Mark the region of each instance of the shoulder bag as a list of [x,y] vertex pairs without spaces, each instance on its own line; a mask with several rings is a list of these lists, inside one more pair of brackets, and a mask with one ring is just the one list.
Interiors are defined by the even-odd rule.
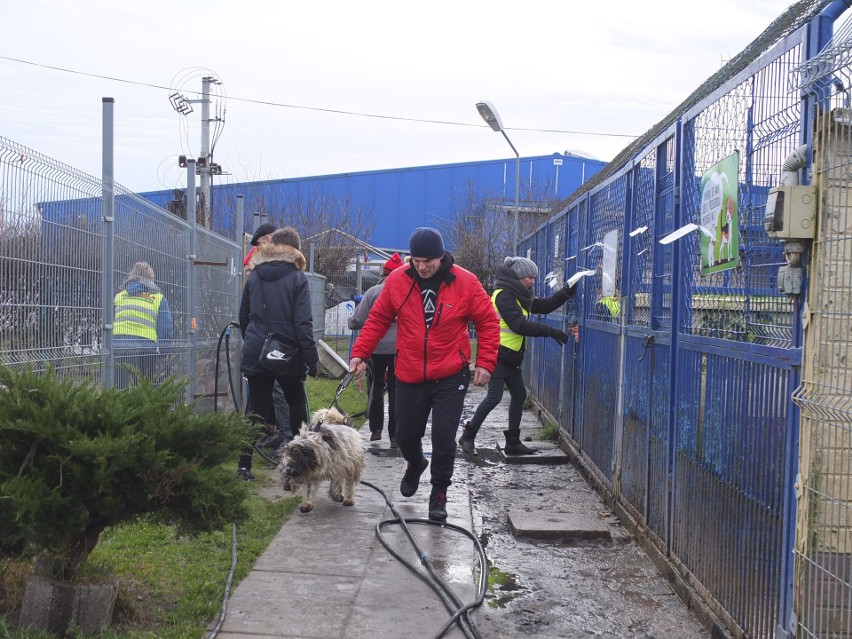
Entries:
[[264,289],[263,280],[258,276],[261,293],[261,298],[263,306],[263,318],[266,335],[258,360],[259,365],[277,376],[286,375],[298,351],[298,347],[294,339],[281,333],[269,331],[267,317],[267,307]]

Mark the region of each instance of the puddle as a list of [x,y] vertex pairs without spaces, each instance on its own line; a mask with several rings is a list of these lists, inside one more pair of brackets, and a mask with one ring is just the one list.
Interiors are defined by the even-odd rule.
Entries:
[[437,556],[430,556],[430,563],[436,574],[443,580],[448,583],[469,583],[471,579],[471,565],[467,562],[453,561],[449,561]]
[[477,448],[477,456],[469,456],[459,452],[456,458],[465,462],[480,468],[487,467],[494,467],[500,465],[502,462],[499,454],[496,450],[485,448]]
[[525,593],[527,589],[522,585],[518,576],[514,574],[504,572],[495,566],[489,566],[488,573],[488,588],[485,599],[486,605],[490,608],[506,608],[509,603],[519,596]]

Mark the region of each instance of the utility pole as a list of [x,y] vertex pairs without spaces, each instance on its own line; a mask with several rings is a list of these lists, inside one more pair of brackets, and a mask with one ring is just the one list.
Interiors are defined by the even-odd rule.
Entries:
[[202,80],[201,115],[201,153],[198,162],[202,200],[204,227],[208,229],[212,228],[212,203],[210,198],[211,192],[210,140],[210,84],[217,81],[211,76],[204,76]]
[[[201,98],[196,100],[189,99],[178,92],[171,94],[169,98],[173,108],[180,114],[185,116],[193,112],[192,104],[201,103],[201,154],[196,160],[196,174],[200,176],[200,188],[202,204],[201,214],[202,224],[205,228],[212,229],[213,218],[211,186],[211,175],[222,175],[221,166],[212,162],[212,155],[210,147],[210,123],[222,121],[219,117],[210,118],[210,86],[222,83],[212,76],[204,76],[202,80],[202,87]],[[187,156],[181,155],[178,163],[181,168],[187,168]],[[188,194],[187,198],[195,198],[195,194]]]

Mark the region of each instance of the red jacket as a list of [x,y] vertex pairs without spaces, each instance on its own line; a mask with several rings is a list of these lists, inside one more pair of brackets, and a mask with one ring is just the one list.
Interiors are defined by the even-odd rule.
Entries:
[[254,254],[257,250],[257,245],[253,246],[244,259],[243,267],[245,268],[248,267],[250,261]]
[[443,379],[455,374],[470,364],[471,354],[468,321],[473,322],[478,338],[476,365],[493,373],[496,362],[500,339],[499,322],[491,300],[476,276],[464,269],[452,264],[452,256],[446,255],[444,264],[436,275],[441,281],[436,300],[436,310],[431,327],[427,333],[420,289],[416,279],[414,267],[398,268],[387,277],[384,287],[371,310],[367,320],[352,348],[352,357],[368,359],[396,316],[397,320],[397,356],[395,366],[396,377],[402,382],[411,384]]

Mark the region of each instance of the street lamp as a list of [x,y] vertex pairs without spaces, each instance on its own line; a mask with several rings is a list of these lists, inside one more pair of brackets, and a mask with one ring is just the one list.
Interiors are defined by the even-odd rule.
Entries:
[[519,204],[520,162],[518,152],[505,132],[500,118],[495,107],[489,101],[485,100],[475,104],[479,113],[493,131],[502,133],[502,134],[512,149],[516,156],[515,197],[513,238],[513,252],[517,252],[518,248],[518,226]]

